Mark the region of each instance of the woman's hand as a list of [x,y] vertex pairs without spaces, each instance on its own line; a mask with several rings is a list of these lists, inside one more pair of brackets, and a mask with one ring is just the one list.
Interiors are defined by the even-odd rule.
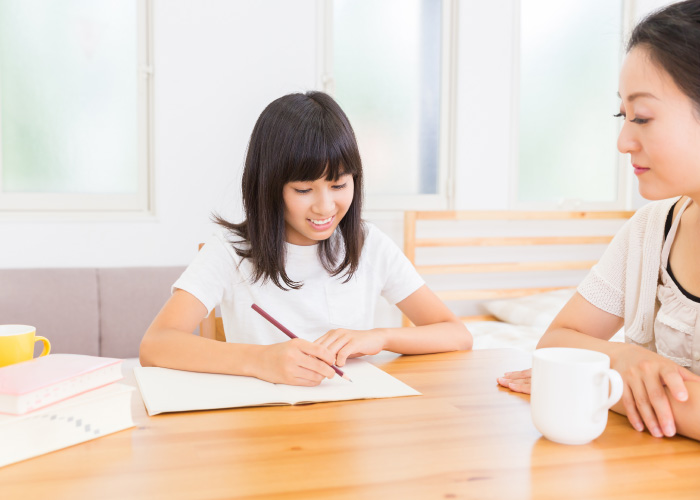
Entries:
[[377,330],[360,331],[344,329],[340,328],[329,331],[315,341],[315,343],[328,349],[335,359],[336,366],[341,367],[345,365],[347,359],[367,355],[378,354],[384,347],[384,340]]
[[530,394],[531,390],[531,369],[521,370],[523,371],[507,372],[501,377],[497,379],[498,384],[515,392]]
[[700,382],[700,377],[670,360],[639,346],[626,344],[626,349],[616,357],[612,367],[621,374],[624,382],[624,389],[621,402],[613,408],[620,412],[622,406],[631,424],[636,430],[641,431],[646,427],[654,437],[673,436],[676,432],[675,422],[667,392],[676,400],[682,402],[688,400],[688,391],[684,382],[689,381]]
[[253,372],[256,377],[270,382],[304,386],[317,386],[326,378],[332,378],[337,373],[329,366],[335,362],[334,354],[321,345],[297,338],[288,341],[270,345],[261,346],[261,354]]

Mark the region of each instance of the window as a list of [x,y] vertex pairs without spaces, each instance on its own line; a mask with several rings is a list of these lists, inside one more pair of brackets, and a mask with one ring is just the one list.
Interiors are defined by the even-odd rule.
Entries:
[[451,26],[452,3],[447,0],[335,0],[324,4],[323,14],[325,35],[322,73],[324,89],[335,97],[350,119],[356,134],[365,166],[367,204],[369,208],[445,208],[447,204],[447,177],[450,166],[451,97],[452,89],[451,38],[455,30]]
[[38,210],[99,211],[103,210],[144,211],[148,209],[149,175],[149,60],[148,25],[149,1],[68,0],[57,2],[50,0],[0,0],[0,211]]
[[520,0],[519,98],[516,167],[515,204],[518,208],[537,207],[549,208],[616,207],[624,204],[624,187],[616,141],[619,123],[611,116],[617,112],[619,101],[616,95],[622,50],[623,0],[591,0],[584,2],[563,2],[552,0]]

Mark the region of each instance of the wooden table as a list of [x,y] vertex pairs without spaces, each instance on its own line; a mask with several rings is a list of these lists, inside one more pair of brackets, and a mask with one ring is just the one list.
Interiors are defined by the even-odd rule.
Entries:
[[418,356],[380,356],[372,362],[421,392],[424,396],[318,404],[305,406],[253,408],[147,416],[137,393],[133,416],[138,427],[0,469],[0,499],[60,498],[81,499],[229,498],[336,499],[447,499],[456,498],[507,499],[534,498],[639,499],[700,498],[700,443],[680,437],[658,439],[632,429],[624,417],[611,413],[606,433],[588,446],[564,446],[543,439],[531,423],[528,398],[497,387],[495,378],[505,371],[530,366],[530,355],[515,349],[501,349]]

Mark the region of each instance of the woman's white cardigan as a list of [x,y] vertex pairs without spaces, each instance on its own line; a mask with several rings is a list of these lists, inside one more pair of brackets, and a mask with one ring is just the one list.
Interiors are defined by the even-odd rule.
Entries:
[[577,290],[589,302],[600,309],[624,319],[626,341],[641,344],[653,349],[654,327],[657,287],[661,262],[661,249],[663,244],[665,223],[669,211],[678,198],[673,198],[650,203],[639,209],[634,215],[618,232],[600,260],[590,271]]

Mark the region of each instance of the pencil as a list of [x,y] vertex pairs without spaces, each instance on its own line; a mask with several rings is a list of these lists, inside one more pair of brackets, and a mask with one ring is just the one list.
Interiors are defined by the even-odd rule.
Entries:
[[[266,312],[261,308],[255,304],[251,304],[251,308],[257,312],[267,320],[292,339],[298,338],[299,337],[289,330]],[[345,376],[344,372],[334,365],[330,365],[333,370],[340,376],[348,381],[353,382],[346,374]]]

